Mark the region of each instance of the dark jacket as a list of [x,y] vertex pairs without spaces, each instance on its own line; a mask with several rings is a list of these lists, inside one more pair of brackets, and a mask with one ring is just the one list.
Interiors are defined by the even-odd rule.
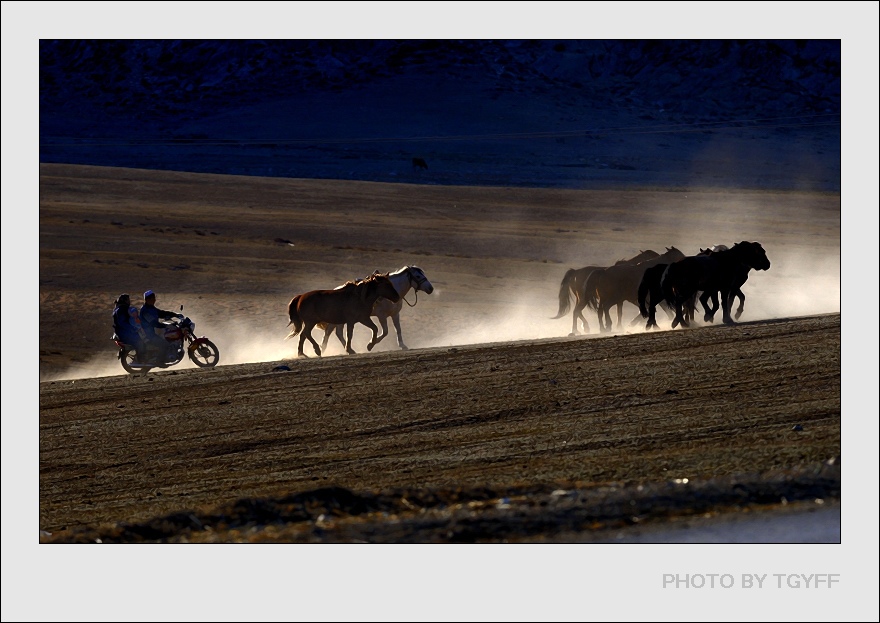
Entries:
[[164,326],[158,321],[161,319],[170,319],[174,318],[178,315],[173,312],[159,309],[153,305],[145,303],[141,308],[139,314],[141,324],[147,332],[155,334],[155,330]]
[[141,325],[139,314],[137,308],[133,306],[117,306],[113,312],[113,325],[115,333],[124,343],[137,346],[146,335]]

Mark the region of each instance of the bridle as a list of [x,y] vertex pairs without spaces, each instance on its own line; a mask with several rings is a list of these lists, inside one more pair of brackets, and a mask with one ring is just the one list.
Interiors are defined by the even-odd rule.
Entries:
[[404,297],[400,297],[408,306],[413,307],[416,305],[418,297],[418,292],[421,287],[427,280],[427,278],[414,275],[411,267],[407,266],[406,271],[409,282],[415,292],[415,300],[413,303],[409,303]]

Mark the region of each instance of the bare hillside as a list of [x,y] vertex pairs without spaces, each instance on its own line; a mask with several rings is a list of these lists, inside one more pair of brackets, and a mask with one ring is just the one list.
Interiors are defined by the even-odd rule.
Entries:
[[[41,166],[40,253],[40,527],[46,540],[421,540],[579,539],[645,521],[820,499],[839,500],[840,413],[839,196],[821,193],[695,190],[574,191],[543,189],[424,187],[375,183],[253,178],[55,165]],[[750,275],[743,322],[731,327],[712,325],[672,331],[661,313],[661,331],[646,332],[634,306],[625,304],[623,325],[599,334],[594,311],[587,315],[589,332],[570,338],[571,311],[559,315],[561,278],[569,267],[611,263],[645,249],[679,248],[689,255],[708,245],[757,239],[766,249],[772,268]],[[432,294],[411,295],[400,317],[410,351],[398,351],[393,333],[368,354],[363,326],[355,332],[355,356],[346,356],[334,337],[323,358],[296,358],[296,340],[287,341],[287,303],[293,294],[412,264],[421,266],[436,288]],[[117,293],[157,290],[161,307],[184,309],[221,349],[220,366],[200,371],[190,364],[129,378],[116,361],[108,318]],[[486,507],[488,525],[455,531],[473,509]],[[822,297],[804,295],[806,284],[822,283]]]

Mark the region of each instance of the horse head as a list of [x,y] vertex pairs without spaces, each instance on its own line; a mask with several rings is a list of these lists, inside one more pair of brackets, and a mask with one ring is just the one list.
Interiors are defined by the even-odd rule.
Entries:
[[424,273],[422,269],[414,265],[406,266],[406,271],[411,284],[416,288],[414,289],[423,291],[430,295],[433,292],[434,288]]
[[761,244],[757,242],[742,241],[734,244],[732,251],[735,252],[740,261],[744,264],[756,270],[769,270],[771,264]]
[[618,260],[614,265],[634,265],[639,263],[657,258],[660,254],[652,250],[646,250],[641,252],[632,258]]
[[685,254],[675,247],[673,246],[671,247],[667,247],[665,252],[662,257],[666,259],[670,262],[674,262],[685,258]]
[[373,298],[373,300],[380,298],[385,298],[395,303],[400,300],[400,295],[387,274],[373,274],[366,280],[367,288],[363,298]]

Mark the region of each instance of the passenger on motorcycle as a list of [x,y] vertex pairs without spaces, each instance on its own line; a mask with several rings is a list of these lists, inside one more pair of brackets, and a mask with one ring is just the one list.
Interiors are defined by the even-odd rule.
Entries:
[[144,294],[144,303],[139,311],[140,322],[146,333],[146,343],[148,355],[157,359],[166,357],[168,347],[168,343],[164,338],[165,323],[160,323],[160,319],[183,318],[183,315],[155,307],[156,296],[153,290],[147,290]]
[[141,324],[138,309],[131,304],[129,293],[122,293],[116,300],[113,315],[113,327],[116,334],[124,343],[132,345],[138,350],[143,345],[147,337],[146,333]]

